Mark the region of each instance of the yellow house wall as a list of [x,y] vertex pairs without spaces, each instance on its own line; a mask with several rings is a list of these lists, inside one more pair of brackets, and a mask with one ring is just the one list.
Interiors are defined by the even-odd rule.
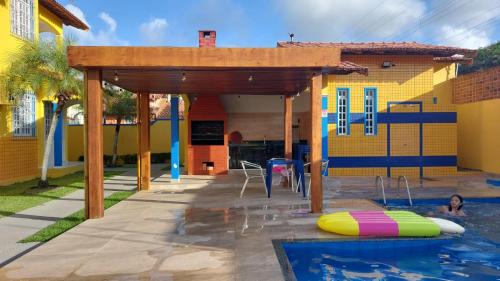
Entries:
[[[422,112],[455,112],[456,108],[452,101],[452,84],[450,80],[455,77],[455,64],[435,64],[431,56],[383,56],[353,55],[341,59],[369,67],[368,76],[358,74],[340,75],[328,75],[328,113],[337,113],[337,88],[350,88],[350,113],[364,113],[364,88],[377,88],[377,108],[379,113],[387,112],[387,101],[422,101]],[[338,136],[336,130],[336,124],[329,123],[328,128],[328,147],[329,157],[342,157],[387,156],[387,124],[379,123],[376,136],[365,136],[363,124],[350,124],[350,136]],[[423,128],[422,140],[423,148],[423,156],[455,156],[457,152],[457,136],[456,123],[444,123],[436,124],[424,123]],[[419,124],[391,124],[391,156],[419,156]],[[329,168],[329,174],[343,176],[366,176],[387,175],[387,169],[382,167],[368,168]],[[424,167],[424,176],[451,175],[456,174],[456,167]],[[405,175],[410,176],[419,176],[419,167],[392,167],[391,176]],[[418,112],[418,106],[393,105],[390,112]],[[383,61],[391,61],[395,66],[388,68],[381,68]],[[434,98],[437,98],[437,104],[433,104]]]
[[[151,136],[150,141],[152,153],[163,153],[170,152],[170,120],[159,120],[152,124],[150,131]],[[84,150],[83,143],[83,126],[79,125],[70,125],[66,127],[68,139],[68,161],[78,161],[78,158],[83,155]],[[118,151],[118,155],[137,154],[137,127],[134,125],[121,125],[119,136]],[[187,138],[187,123],[184,119],[179,121],[180,153],[181,162],[185,162]],[[104,154],[108,155],[112,155],[112,151],[115,126],[109,125],[104,125]]]
[[500,99],[493,99],[477,102],[458,105],[458,165],[465,168],[478,169],[487,172],[500,174]]
[[[39,176],[40,172],[39,168],[43,159],[44,141],[44,123],[43,100],[49,100],[52,98],[41,89],[36,95],[35,117],[36,127],[35,137],[14,137],[12,133],[12,116],[13,106],[8,100],[8,95],[2,87],[0,87],[0,185],[4,185],[13,182],[34,178]],[[10,63],[12,57],[26,41],[10,33],[10,0],[4,0],[0,2],[0,40],[1,44],[0,53],[0,75],[4,72]],[[34,0],[34,40],[37,41],[39,37],[39,28],[40,20],[51,26],[51,32],[61,37],[63,33],[62,25],[62,21],[49,11],[38,5],[38,1]]]

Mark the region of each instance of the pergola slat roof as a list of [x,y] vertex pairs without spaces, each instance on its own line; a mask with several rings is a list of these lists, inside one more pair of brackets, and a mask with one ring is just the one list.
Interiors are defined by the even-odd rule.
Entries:
[[[88,47],[70,46],[68,50],[69,65],[81,70],[100,68],[103,79],[125,89],[138,93],[171,93],[194,94],[237,94],[274,95],[293,94],[307,87],[312,75],[320,73],[336,73],[341,68],[339,48],[201,48],[157,47]],[[116,75],[119,81],[114,81]]]

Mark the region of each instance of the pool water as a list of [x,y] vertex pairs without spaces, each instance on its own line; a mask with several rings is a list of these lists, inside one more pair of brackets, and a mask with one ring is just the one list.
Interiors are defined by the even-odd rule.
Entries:
[[[500,280],[500,200],[496,198],[488,200],[466,200],[463,209],[467,216],[462,218],[449,218],[465,227],[467,231],[462,235],[442,235],[437,239],[351,239],[342,241],[286,242],[280,244],[287,258],[287,265],[291,266],[291,270],[296,280],[300,281],[313,280],[482,280]],[[403,206],[408,202],[402,202],[399,206],[398,201],[389,202],[389,209],[403,209],[410,210],[425,216],[430,212],[435,212],[438,206],[444,204],[447,200],[415,200],[413,207]]]

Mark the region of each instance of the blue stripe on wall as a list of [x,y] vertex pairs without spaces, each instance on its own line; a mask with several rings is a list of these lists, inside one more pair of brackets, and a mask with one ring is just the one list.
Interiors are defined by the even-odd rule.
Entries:
[[[53,148],[54,152],[53,157],[54,155],[54,166],[59,167],[63,165],[63,120],[62,116],[59,116],[57,123],[54,137]],[[53,103],[53,116],[56,116],[57,103]]]
[[424,167],[457,166],[457,156],[392,156],[388,157],[384,156],[355,156],[353,157],[329,157],[329,168],[357,168],[380,167],[386,167],[390,165],[390,167],[420,167],[420,160],[422,157],[422,163]]
[[323,116],[323,112],[326,112],[328,109],[328,96],[322,96],[322,159],[324,160],[328,159],[328,114],[327,116]]
[[[377,123],[420,123],[456,123],[457,117],[456,112],[433,112],[397,113],[392,113],[381,112],[377,114]],[[364,113],[350,113],[350,123],[359,124],[364,124]],[[337,113],[328,113],[328,123],[333,124],[337,124]]]

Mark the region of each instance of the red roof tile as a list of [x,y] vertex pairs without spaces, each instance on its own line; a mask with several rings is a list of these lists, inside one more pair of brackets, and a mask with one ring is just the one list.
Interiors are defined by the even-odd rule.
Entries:
[[56,1],[54,0],[39,0],[39,4],[41,5],[50,11],[58,17],[62,19],[62,20],[65,25],[69,25],[82,30],[87,30],[90,28],[89,27],[69,11],[63,6]]
[[348,61],[341,61],[339,65],[340,66],[335,67],[334,69],[334,73],[343,74],[347,74],[355,72],[364,75],[368,75],[368,68]]
[[473,57],[477,54],[476,50],[453,47],[434,45],[424,44],[413,42],[374,42],[362,43],[330,42],[287,42],[281,41],[277,43],[277,47],[337,47],[342,49],[342,54],[348,55],[349,54],[396,54],[419,55],[432,55],[438,57],[446,57],[459,54],[469,57]]

